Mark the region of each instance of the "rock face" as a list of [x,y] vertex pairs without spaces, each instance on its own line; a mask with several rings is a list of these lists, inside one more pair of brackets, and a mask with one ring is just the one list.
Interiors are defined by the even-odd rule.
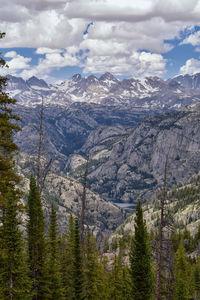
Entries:
[[[143,201],[149,198],[159,190],[163,182],[164,167],[167,154],[169,155],[168,168],[168,187],[182,183],[188,180],[191,175],[200,168],[200,158],[199,154],[200,136],[200,105],[196,105],[177,112],[172,112],[164,115],[160,115],[149,117],[144,120],[136,127],[128,130],[110,127],[96,130],[91,133],[81,151],[87,153],[91,153],[91,165],[89,171],[90,188],[109,199],[119,202],[135,202],[138,196],[141,196]],[[72,169],[73,175],[76,173],[76,169]]]
[[194,89],[200,89],[200,73],[197,73],[193,75],[187,75],[189,74],[177,76],[172,80],[174,80],[180,84],[184,87]]
[[[134,126],[150,113],[148,110],[139,110],[132,108],[127,108],[119,106],[114,106],[110,107],[103,105],[80,103],[74,103],[66,107],[51,105],[46,106],[44,110],[45,143],[49,153],[54,156],[61,154],[67,156],[78,151],[82,148],[91,132],[101,126],[117,126],[130,127]],[[40,108],[39,106],[31,107],[26,107],[19,105],[15,108],[15,112],[21,117],[22,121],[21,125],[23,130],[17,134],[16,141],[19,146],[21,151],[26,153],[33,154],[38,141],[38,130],[37,130],[39,122]]]

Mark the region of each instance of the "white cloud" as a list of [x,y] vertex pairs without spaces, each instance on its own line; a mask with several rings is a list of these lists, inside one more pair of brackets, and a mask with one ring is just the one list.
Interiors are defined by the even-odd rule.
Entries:
[[200,31],[198,31],[190,35],[185,39],[180,43],[182,44],[190,44],[194,46],[200,46]]
[[144,52],[138,53],[140,52],[133,52],[132,55],[125,57],[95,56],[91,56],[87,58],[85,64],[84,73],[97,73],[101,74],[109,70],[112,73],[118,75],[124,75],[129,74],[134,77],[155,76],[161,76],[164,74],[166,61],[160,54],[153,54]]
[[192,75],[196,73],[200,72],[200,60],[199,60],[192,58],[188,60],[187,60],[185,64],[186,65],[183,65],[180,69],[180,74],[188,74]]
[[66,6],[66,12],[70,17],[88,19],[88,20],[107,21],[112,21],[139,22],[151,19],[155,17],[161,17],[168,22],[177,21],[190,22],[197,21],[199,22],[199,18],[200,6],[198,0],[154,0],[134,0],[136,1],[128,0],[106,0],[86,0],[77,0],[73,1]]
[[54,51],[50,52],[51,51],[47,51],[45,55],[45,58],[39,60],[38,65],[34,66],[33,65],[30,69],[26,69],[22,71],[19,75],[25,79],[27,79],[31,77],[32,76],[37,76],[37,77],[46,79],[48,77],[47,74],[48,74],[55,68],[59,68],[67,66],[76,66],[81,64],[78,57],[74,55],[69,53],[65,50],[66,51],[55,50],[54,48]]
[[30,63],[32,59],[33,58],[21,56],[15,52],[17,51],[8,51],[10,52],[6,52],[4,56],[6,58],[10,58],[9,62],[8,60],[7,62],[8,68],[0,68],[0,75],[4,76],[8,74],[17,75],[22,71],[27,70],[31,68]]
[[[172,44],[164,42],[180,36],[180,31],[189,26],[200,25],[200,0],[194,0],[109,0],[9,0],[2,5],[0,12],[1,30],[7,33],[6,37],[1,42],[1,47],[28,47],[37,48],[36,54],[45,56],[37,65],[29,68],[29,61],[21,59],[21,67],[24,63],[25,67],[21,74],[25,76],[31,74],[44,76],[55,68],[66,66],[85,66],[84,71],[89,72],[111,71],[116,74],[132,75],[135,71],[138,76],[144,73],[162,75],[165,71],[165,61],[161,54],[167,52],[173,48]],[[188,41],[196,46],[200,43],[198,34],[188,37]],[[82,35],[91,21],[95,24],[89,27],[87,35]],[[77,56],[80,50],[85,51],[82,58]],[[11,65],[14,71],[16,57]],[[85,65],[82,64],[85,58]]]
[[7,48],[14,47],[29,47],[38,48],[42,47],[51,48],[64,48],[68,46],[75,45],[79,44],[83,37],[83,33],[87,25],[87,21],[83,20],[76,20],[78,19],[69,20],[61,13],[60,13],[55,10],[49,10],[43,11],[37,14],[32,14],[28,20],[26,19],[16,23],[1,21],[1,31],[6,32],[6,36],[1,42],[1,47]]
[[59,49],[53,49],[45,47],[39,47],[41,48],[37,48],[35,53],[38,54],[42,54],[40,55],[49,53],[51,54],[52,53],[58,53],[62,51]]
[[11,60],[7,62],[7,63],[9,67],[9,72],[17,72],[18,70],[25,69],[29,69],[30,67],[30,63],[32,59],[29,57],[25,57],[18,54],[14,51],[8,51],[4,56],[8,58],[11,58]]
[[[153,43],[157,52],[168,51],[170,47],[164,43],[164,39],[173,38],[178,35],[179,30],[190,24],[199,23],[200,6],[198,0],[164,0],[122,0],[68,0],[70,1],[62,0],[12,0],[3,5],[0,11],[1,29],[7,32],[7,36],[1,44],[4,47],[33,47],[64,48],[69,46],[78,45],[83,39],[83,33],[89,22],[94,21],[95,27],[89,30],[91,39],[93,34],[96,38],[104,40],[111,36],[117,41],[122,39],[131,40],[138,47],[154,52]],[[12,10],[10,10],[11,5],[12,3]]]
[[12,58],[17,57],[17,55],[16,51],[8,51],[10,52],[6,52],[4,55],[4,57],[8,58]]

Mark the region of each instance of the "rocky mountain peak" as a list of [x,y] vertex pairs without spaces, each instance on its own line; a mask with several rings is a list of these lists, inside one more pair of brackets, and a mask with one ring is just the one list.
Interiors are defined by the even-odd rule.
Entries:
[[193,75],[186,74],[184,75],[180,75],[173,78],[173,80],[177,81],[180,84],[184,87],[189,88],[196,89],[200,89],[200,73],[197,73]]
[[[155,111],[156,110],[160,110],[164,111],[170,109],[175,109],[198,102],[200,98],[200,94],[198,89],[191,88],[189,89],[184,87],[184,85],[177,80],[173,82],[164,80],[158,77],[149,77],[142,79],[125,79],[121,81],[114,77],[111,73],[107,72],[99,78],[93,75],[87,77],[83,77],[79,74],[75,74],[72,78],[65,81],[59,84],[49,85],[43,80],[39,79],[34,76],[26,81],[16,77],[10,77],[9,83],[7,89],[11,96],[16,98],[21,104],[28,105],[32,105],[38,102],[38,93],[44,95],[46,103],[53,103],[57,105],[68,105],[69,103],[78,102],[93,103],[107,105],[130,105]],[[189,77],[193,82],[193,86],[200,88],[200,74],[199,76]],[[178,81],[178,85],[174,83]]]
[[47,84],[44,80],[40,79],[36,78],[38,77],[33,76],[26,81],[28,85],[32,87],[33,86],[41,87],[44,88],[48,88],[48,86]]
[[107,72],[106,73],[102,75],[99,79],[101,81],[109,80],[118,81],[111,73]]
[[86,78],[87,82],[93,84],[94,83],[98,83],[98,80],[96,76],[92,75],[91,75]]
[[26,82],[23,78],[19,77],[11,76],[13,75],[8,75],[7,78],[9,79],[8,82],[8,88],[12,90],[13,89],[26,90],[28,87]]
[[76,82],[80,81],[82,78],[82,77],[79,73],[77,74],[76,74],[72,76],[72,80]]

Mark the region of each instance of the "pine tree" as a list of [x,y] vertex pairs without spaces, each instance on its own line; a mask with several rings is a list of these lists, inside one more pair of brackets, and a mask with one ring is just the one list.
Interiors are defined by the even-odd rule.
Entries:
[[47,288],[46,259],[46,246],[44,234],[45,225],[44,218],[40,196],[36,183],[36,179],[31,176],[30,181],[30,188],[28,198],[28,219],[27,230],[28,246],[29,262],[33,284],[34,299],[48,299],[49,292]]
[[151,256],[148,235],[146,225],[143,219],[143,214],[139,198],[138,201],[136,210],[135,225],[135,235],[131,246],[130,257],[130,272],[132,284],[132,294],[134,300],[148,300],[152,298],[153,288],[153,282],[152,269]]
[[194,279],[194,287],[195,295],[195,299],[198,300],[200,299],[200,271],[199,258],[197,262],[197,263],[194,268],[194,275],[193,273]]
[[110,294],[109,298],[115,300],[122,300],[123,298],[123,284],[122,286],[123,279],[123,275],[121,261],[119,256],[115,255],[113,264],[112,268],[111,279],[110,278],[111,285],[110,290]]
[[74,292],[73,299],[75,300],[79,300],[84,299],[83,294],[83,285],[84,281],[83,270],[83,265],[81,253],[80,240],[80,232],[79,228],[78,219],[75,219],[74,236],[74,248],[73,271],[73,286]]
[[189,265],[187,261],[186,256],[185,249],[183,245],[183,240],[181,240],[175,258],[175,272],[174,291],[174,295],[173,299],[176,300],[184,300],[189,299],[189,284],[190,280],[189,271]]
[[[15,123],[21,119],[13,113],[12,108],[16,101],[16,100],[9,97],[8,93],[5,92],[5,88],[7,83],[7,78],[0,76],[0,217],[0,221],[4,224],[4,217],[8,191],[12,191],[12,194],[15,194],[15,199],[20,198],[21,194],[19,190],[16,186],[20,181],[20,177],[16,174],[15,166],[14,157],[18,149],[17,145],[14,143],[13,136],[14,133],[20,130],[20,127]],[[6,66],[6,63],[4,59],[0,57],[0,68]],[[4,37],[5,34],[0,32],[0,39]]]
[[89,300],[93,300],[104,299],[101,296],[103,292],[104,287],[103,285],[103,281],[100,263],[99,260],[98,252],[96,248],[96,243],[94,238],[88,231],[87,236],[85,248],[85,269],[84,267],[85,274],[85,299]]
[[56,226],[57,228],[56,219],[56,212],[53,204],[52,202],[51,211],[50,221],[49,236],[49,258],[48,267],[50,296],[50,299],[57,299],[61,300],[64,299],[62,286],[61,283],[61,276],[59,268],[58,257],[58,246],[57,231]]
[[125,300],[132,300],[131,291],[131,283],[130,274],[129,270],[127,266],[123,266],[122,271],[122,299]]
[[4,250],[3,254],[3,263],[4,267],[1,271],[0,278],[0,299],[6,299],[27,300],[32,298],[30,291],[31,283],[29,277],[26,257],[24,251],[24,244],[22,236],[22,233],[19,229],[20,219],[19,221],[18,214],[17,202],[15,199],[15,195],[12,194],[12,192],[9,192],[7,200],[7,204],[5,216],[5,220],[3,230],[3,246]]
[[[12,191],[13,196],[16,200],[16,201],[20,199],[21,194],[19,190],[16,186],[20,181],[20,177],[16,174],[15,166],[14,157],[18,149],[17,145],[13,142],[13,134],[21,128],[15,124],[19,121],[19,117],[12,113],[12,107],[17,101],[11,98],[10,98],[8,94],[4,91],[7,83],[7,78],[0,76],[0,224],[4,225],[5,212],[8,196],[8,192]],[[3,226],[0,226],[0,269],[2,260],[1,257],[3,254]],[[6,66],[5,60],[0,56],[0,69]],[[0,40],[6,35],[0,32]]]
[[[9,97],[5,90],[7,83],[7,78],[0,76],[0,226],[0,287],[1,299],[22,299],[22,295],[24,295],[24,299],[27,299],[24,292],[28,287],[27,272],[24,264],[23,247],[23,242],[22,235],[19,229],[19,225],[18,214],[21,210],[23,206],[20,201],[21,193],[17,186],[20,182],[20,176],[16,173],[14,157],[16,155],[18,148],[14,142],[13,135],[21,129],[16,123],[21,119],[13,113],[13,106],[17,101]],[[0,68],[6,67],[6,63],[4,59],[0,57]],[[0,32],[0,39],[6,35]]]
[[64,289],[64,297],[69,300],[73,299],[74,292],[73,283],[73,279],[74,259],[74,222],[72,214],[70,214],[69,223],[69,228],[67,233],[62,235],[59,240],[59,261],[61,272],[62,281],[62,285]]

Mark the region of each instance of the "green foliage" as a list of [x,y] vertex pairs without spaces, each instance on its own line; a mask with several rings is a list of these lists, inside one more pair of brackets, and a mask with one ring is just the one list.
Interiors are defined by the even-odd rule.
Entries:
[[105,283],[105,279],[104,268],[101,262],[100,261],[98,252],[96,248],[96,243],[94,237],[89,233],[88,232],[85,247],[85,267],[84,269],[85,279],[84,283],[85,297],[84,299],[91,300],[96,300],[105,299],[107,294],[107,288]]
[[181,239],[175,258],[175,272],[174,291],[174,295],[173,300],[188,300],[189,298],[189,292],[190,276],[190,272],[189,265],[187,261],[186,256],[185,249],[183,245],[183,241]]
[[27,300],[32,298],[30,291],[31,286],[28,274],[28,270],[26,256],[24,252],[24,244],[21,231],[19,230],[19,226],[20,222],[17,215],[18,211],[17,202],[15,198],[15,193],[9,192],[7,200],[7,204],[5,216],[5,222],[3,228],[3,237],[2,241],[3,245],[3,253],[2,266],[0,274],[0,299],[13,299],[20,300],[22,299]]
[[152,298],[153,288],[153,279],[152,266],[150,249],[148,236],[145,222],[143,219],[143,214],[141,206],[140,200],[138,200],[136,211],[135,224],[135,235],[131,246],[130,257],[130,272],[132,283],[132,291],[133,299],[138,300],[148,300]]
[[[11,190],[19,200],[20,195],[21,195],[19,190],[16,186],[20,181],[20,177],[16,173],[15,166],[14,157],[18,148],[13,139],[13,134],[21,129],[16,123],[21,119],[17,115],[13,114],[12,107],[17,101],[9,97],[8,93],[5,92],[5,88],[7,83],[7,78],[0,76],[0,171],[0,205],[2,220],[3,221],[5,210],[8,191]],[[6,66],[6,63],[3,58],[0,57],[0,68]],[[0,39],[4,37],[5,33],[0,33]]]
[[48,276],[50,295],[50,299],[60,299],[60,300],[64,299],[62,286],[61,281],[61,277],[59,265],[58,260],[58,244],[57,231],[56,226],[57,228],[56,219],[56,212],[53,204],[52,203],[51,210],[50,220],[49,235],[49,246],[48,250],[49,254],[48,269],[47,267],[48,272]]
[[78,219],[75,219],[74,232],[74,239],[73,258],[73,275],[72,284],[74,291],[74,295],[73,299],[75,300],[79,300],[84,299],[83,294],[83,284],[84,280],[83,269],[83,265],[81,252],[80,241],[80,232],[79,228]]
[[88,232],[87,237],[85,255],[85,266],[84,270],[85,274],[85,299],[90,300],[94,299],[98,299],[98,296],[99,292],[97,288],[98,282],[98,254],[95,248],[95,242],[92,236]]
[[[20,177],[16,174],[14,157],[18,149],[17,145],[14,142],[13,136],[20,128],[16,123],[21,119],[16,115],[14,114],[12,108],[17,101],[9,97],[8,93],[5,92],[5,88],[7,83],[7,78],[0,76],[0,225],[0,299],[30,299],[30,296],[26,294],[29,290],[29,280],[27,274],[26,258],[23,250],[24,246],[23,241],[22,234],[19,228],[19,220],[18,215],[22,208],[20,201],[21,192],[17,186],[20,182]],[[0,57],[0,68],[6,67],[6,63],[4,59]],[[0,39],[4,37],[5,33],[0,33]]]
[[74,258],[74,221],[72,215],[70,214],[68,230],[68,232],[60,237],[58,245],[59,257],[59,262],[61,273],[61,277],[64,295],[65,298],[71,300],[69,299],[73,299],[74,295],[73,278]]
[[194,267],[193,273],[194,283],[194,291],[195,299],[199,300],[200,298],[200,262],[198,257],[198,260]]
[[108,299],[123,300],[131,300],[133,299],[132,295],[131,284],[131,280],[130,273],[128,267],[123,265],[121,258],[121,257],[120,253],[119,256],[115,255],[112,267],[112,271],[110,275],[110,287],[108,297]]
[[27,209],[28,217],[27,230],[28,248],[29,264],[30,266],[32,283],[33,283],[32,287],[35,297],[39,299],[48,299],[49,291],[48,291],[46,263],[46,246],[44,234],[45,224],[40,195],[37,187],[35,178],[31,176],[30,181],[30,188],[28,198],[28,211]]

